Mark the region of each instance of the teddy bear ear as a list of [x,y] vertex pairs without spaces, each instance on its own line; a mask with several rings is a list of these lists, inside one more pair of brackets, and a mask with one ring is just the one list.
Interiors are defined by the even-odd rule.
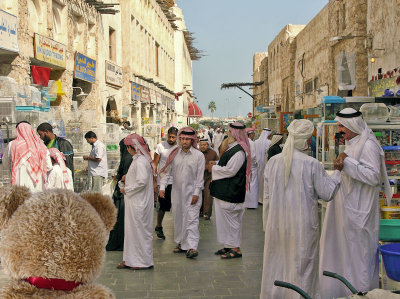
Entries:
[[13,214],[17,209],[21,205],[28,199],[30,198],[31,194],[28,188],[20,186],[8,185],[10,186],[1,187],[0,190],[0,231],[5,228],[8,222],[11,218]]
[[97,193],[86,192],[79,195],[86,200],[95,208],[106,227],[109,232],[114,227],[116,220],[117,211],[110,197],[102,195],[103,194]]

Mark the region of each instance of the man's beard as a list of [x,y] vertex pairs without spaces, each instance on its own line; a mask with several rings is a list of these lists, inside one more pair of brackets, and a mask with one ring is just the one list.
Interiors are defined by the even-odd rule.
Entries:
[[168,140],[167,139],[167,143],[170,145],[175,145],[176,142],[175,142]]
[[51,140],[48,136],[44,136],[43,138],[43,142],[47,145]]

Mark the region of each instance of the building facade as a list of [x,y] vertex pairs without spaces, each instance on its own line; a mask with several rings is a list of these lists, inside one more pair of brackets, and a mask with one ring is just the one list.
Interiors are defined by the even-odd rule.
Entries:
[[[309,108],[318,106],[322,97],[327,95],[350,96],[369,96],[368,82],[378,70],[387,67],[390,72],[398,62],[398,43],[392,41],[385,40],[385,46],[391,51],[392,55],[381,61],[379,66],[375,64],[373,71],[369,62],[372,47],[379,49],[378,44],[382,44],[382,39],[375,38],[376,45],[371,45],[372,35],[380,35],[376,32],[386,32],[392,36],[398,35],[398,29],[389,25],[390,21],[382,21],[382,13],[390,10],[391,4],[398,9],[394,2],[383,5],[379,1],[347,0],[337,0],[328,2],[322,10],[306,25],[286,25],[268,46],[268,76],[264,79],[268,80],[269,92],[269,105],[276,105],[276,112],[293,112],[297,110],[305,111]],[[377,27],[378,23],[383,25]]]
[[[178,29],[173,11],[175,2],[171,0],[131,0],[127,1],[105,0],[101,2],[78,0],[5,0],[0,2],[0,14],[3,20],[7,20],[14,35],[0,40],[0,76],[8,77],[20,86],[32,87],[32,66],[45,67],[50,69],[50,78],[57,87],[56,99],[51,102],[51,106],[66,112],[76,109],[82,111],[90,110],[95,112],[95,118],[91,121],[99,123],[116,123],[126,120],[130,121],[134,130],[142,135],[145,124],[161,126],[178,125],[175,95],[186,85],[192,90],[192,71],[191,56],[184,51],[187,41],[183,39],[175,41],[175,33]],[[185,109],[180,109],[180,117],[185,119]],[[177,58],[174,51],[178,48],[182,50]],[[181,84],[176,85],[177,78]],[[180,68],[175,64],[179,61]]]

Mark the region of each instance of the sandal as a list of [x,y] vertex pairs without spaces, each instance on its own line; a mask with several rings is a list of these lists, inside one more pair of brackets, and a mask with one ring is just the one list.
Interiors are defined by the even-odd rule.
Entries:
[[213,254],[217,255],[220,255],[228,253],[231,249],[232,248],[223,248],[218,250]]
[[179,244],[174,250],[173,248],[173,253],[186,253],[187,251],[188,250],[183,250]]
[[120,262],[122,263],[118,264],[116,268],[119,269],[130,269],[132,268],[128,266],[124,263],[126,262]]
[[241,258],[242,256],[242,254],[237,252],[238,251],[233,250],[228,251],[226,254],[221,255],[221,259],[228,259]]
[[204,220],[210,220],[210,216],[206,215],[204,215]]
[[186,257],[189,258],[193,258],[197,256],[198,256],[198,251],[194,249],[189,249],[187,252]]

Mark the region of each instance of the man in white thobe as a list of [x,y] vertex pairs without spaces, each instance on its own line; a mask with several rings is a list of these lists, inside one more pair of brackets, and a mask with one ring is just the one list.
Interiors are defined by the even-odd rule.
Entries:
[[241,247],[242,221],[244,210],[244,203],[246,191],[249,187],[251,179],[251,155],[249,142],[245,130],[245,126],[238,121],[229,125],[228,138],[227,137],[228,149],[222,154],[216,166],[216,162],[211,161],[207,168],[212,174],[212,182],[210,186],[210,193],[215,199],[215,211],[217,234],[217,241],[225,246],[214,253],[220,255],[222,259],[230,259],[242,257]]
[[262,203],[263,201],[264,176],[264,172],[266,163],[266,154],[270,144],[269,136],[272,134],[271,130],[267,128],[264,128],[261,133],[259,137],[255,142],[255,147],[257,163],[258,171],[258,202]]
[[342,173],[342,183],[334,200],[328,204],[325,216],[321,238],[321,255],[320,259],[321,291],[322,298],[344,297],[351,293],[341,282],[334,279],[322,276],[322,271],[331,271],[343,276],[358,290],[364,292],[378,287],[378,255],[377,250],[379,238],[379,192],[384,182],[386,198],[391,200],[391,192],[384,162],[384,153],[378,141],[363,119],[361,113],[351,108],[346,108],[339,112],[335,120],[338,122],[339,130],[346,141],[346,151],[338,156],[338,162],[342,161],[344,165]]
[[172,209],[174,220],[174,241],[178,244],[173,253],[186,252],[186,257],[193,258],[198,255],[197,249],[200,236],[199,229],[199,214],[202,203],[202,190],[204,186],[204,179],[205,159],[203,153],[197,149],[197,135],[195,130],[190,127],[185,127],[178,132],[179,148],[175,148],[170,154],[164,167],[161,171],[161,179],[159,196],[164,197],[167,184],[172,175],[174,184],[173,182],[171,193]]
[[255,147],[254,139],[255,133],[255,129],[253,128],[247,128],[246,130],[248,137],[250,147],[251,157],[251,171],[252,175],[249,190],[246,191],[245,204],[245,208],[252,209],[256,209],[258,206],[258,174],[256,154]]
[[332,178],[327,174],[318,160],[307,155],[304,151],[308,149],[308,142],[314,130],[312,122],[303,119],[293,121],[288,128],[289,135],[282,153],[271,158],[267,164],[265,171],[265,177],[263,212],[265,235],[262,283],[260,299],[283,299],[300,298],[299,294],[294,291],[274,286],[274,280],[284,281],[296,285],[309,294],[311,298],[319,298],[318,285],[319,231],[318,206],[318,200],[331,201],[338,189],[340,178],[340,172],[336,170]]
[[219,152],[219,148],[223,140],[224,136],[224,134],[222,133],[220,128],[217,128],[216,132],[213,137],[213,142],[212,140],[214,150],[218,153]]
[[126,175],[125,180],[125,187],[121,188],[121,192],[124,194],[125,212],[123,262],[116,267],[120,269],[127,268],[134,270],[141,270],[153,268],[153,248],[152,244],[153,236],[152,230],[153,226],[154,204],[154,196],[153,181],[154,167],[147,143],[144,138],[136,134],[130,134],[124,139],[124,143],[127,147],[128,152],[132,155],[132,162]]

